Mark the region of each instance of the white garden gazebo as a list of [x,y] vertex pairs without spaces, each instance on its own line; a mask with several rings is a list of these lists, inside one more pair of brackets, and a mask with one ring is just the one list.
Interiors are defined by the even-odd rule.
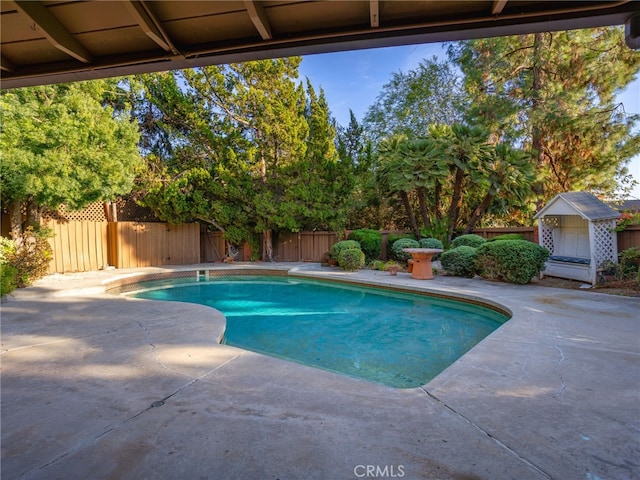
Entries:
[[538,220],[539,244],[547,248],[551,254],[542,275],[578,280],[596,285],[598,271],[608,262],[617,263],[617,251],[616,220],[620,214],[588,192],[568,192],[558,194],[533,217]]

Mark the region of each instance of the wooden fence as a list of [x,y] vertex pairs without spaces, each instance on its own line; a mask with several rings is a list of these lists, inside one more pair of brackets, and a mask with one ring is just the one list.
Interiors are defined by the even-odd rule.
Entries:
[[49,220],[46,225],[53,230],[53,236],[49,240],[53,254],[49,267],[49,273],[59,273],[96,270],[108,265],[108,231],[106,222],[84,221],[74,221],[58,222],[54,220]]
[[[170,225],[165,223],[133,222],[63,221],[49,220],[47,224],[53,230],[54,236],[49,240],[53,251],[53,257],[49,269],[50,273],[61,273],[97,270],[107,265],[124,268],[222,261],[226,252],[222,232],[201,231],[199,224]],[[323,256],[339,238],[335,232],[317,232],[281,233],[274,244],[274,253],[276,261],[289,262],[300,261],[319,262]],[[528,240],[537,242],[537,228],[532,227],[478,229],[473,232],[488,239],[506,233],[520,233]],[[632,225],[617,234],[618,252],[633,247],[640,247],[640,225]],[[239,248],[237,261],[249,261],[251,253],[249,248]],[[383,231],[382,260],[387,255],[384,246],[388,234],[397,232]]]
[[618,252],[622,252],[622,251],[631,247],[640,247],[640,225],[629,225],[622,231],[617,233],[617,244]]
[[109,264],[118,268],[126,268],[165,265],[192,264],[200,262],[200,226],[196,223],[176,225],[163,223],[141,222],[110,222],[108,226],[109,242]]

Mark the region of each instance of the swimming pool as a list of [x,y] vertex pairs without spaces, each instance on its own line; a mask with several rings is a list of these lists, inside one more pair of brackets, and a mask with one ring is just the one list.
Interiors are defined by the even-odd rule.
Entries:
[[290,277],[237,275],[215,277],[203,282],[180,280],[145,283],[132,295],[139,298],[188,302],[207,305],[222,311],[227,320],[223,343],[273,356],[399,388],[416,387],[425,384],[507,320],[507,316],[494,310],[476,305],[433,297],[382,289]]

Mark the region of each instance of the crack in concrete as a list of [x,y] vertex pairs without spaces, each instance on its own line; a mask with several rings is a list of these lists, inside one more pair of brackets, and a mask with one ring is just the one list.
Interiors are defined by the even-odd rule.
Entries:
[[559,371],[559,367],[561,363],[565,360],[565,357],[562,349],[557,344],[553,346],[558,350],[560,354],[560,358],[556,364],[554,368],[559,378],[561,383],[561,387],[559,391],[554,395],[557,398],[562,398],[563,394],[567,387],[567,386],[562,375]]
[[73,454],[94,443],[113,432],[132,420],[155,408],[159,408],[159,405],[163,405],[166,401],[206,376],[223,367],[244,354],[246,352],[240,352],[226,361],[196,378],[194,378],[177,389],[159,401],[154,402],[147,407],[121,420],[108,425],[98,433],[68,449],[42,465],[24,473],[18,478],[25,478],[35,471],[41,471],[63,459]]
[[475,423],[469,418],[462,414],[428,391],[423,387],[419,387],[428,397],[432,399],[459,418],[463,420],[504,449],[519,460],[537,472],[545,478],[549,480],[553,480],[552,476],[526,458],[521,455],[512,448],[484,429],[479,425]]

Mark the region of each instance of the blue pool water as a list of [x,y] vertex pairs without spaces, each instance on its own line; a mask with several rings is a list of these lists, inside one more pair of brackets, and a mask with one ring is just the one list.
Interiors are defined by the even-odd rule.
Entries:
[[287,277],[224,276],[204,282],[185,284],[175,280],[170,284],[145,284],[148,288],[133,294],[138,298],[189,302],[211,306],[223,312],[227,319],[224,343],[262,353],[400,388],[416,387],[425,384],[507,320],[506,316],[493,310],[461,302],[371,288]]

